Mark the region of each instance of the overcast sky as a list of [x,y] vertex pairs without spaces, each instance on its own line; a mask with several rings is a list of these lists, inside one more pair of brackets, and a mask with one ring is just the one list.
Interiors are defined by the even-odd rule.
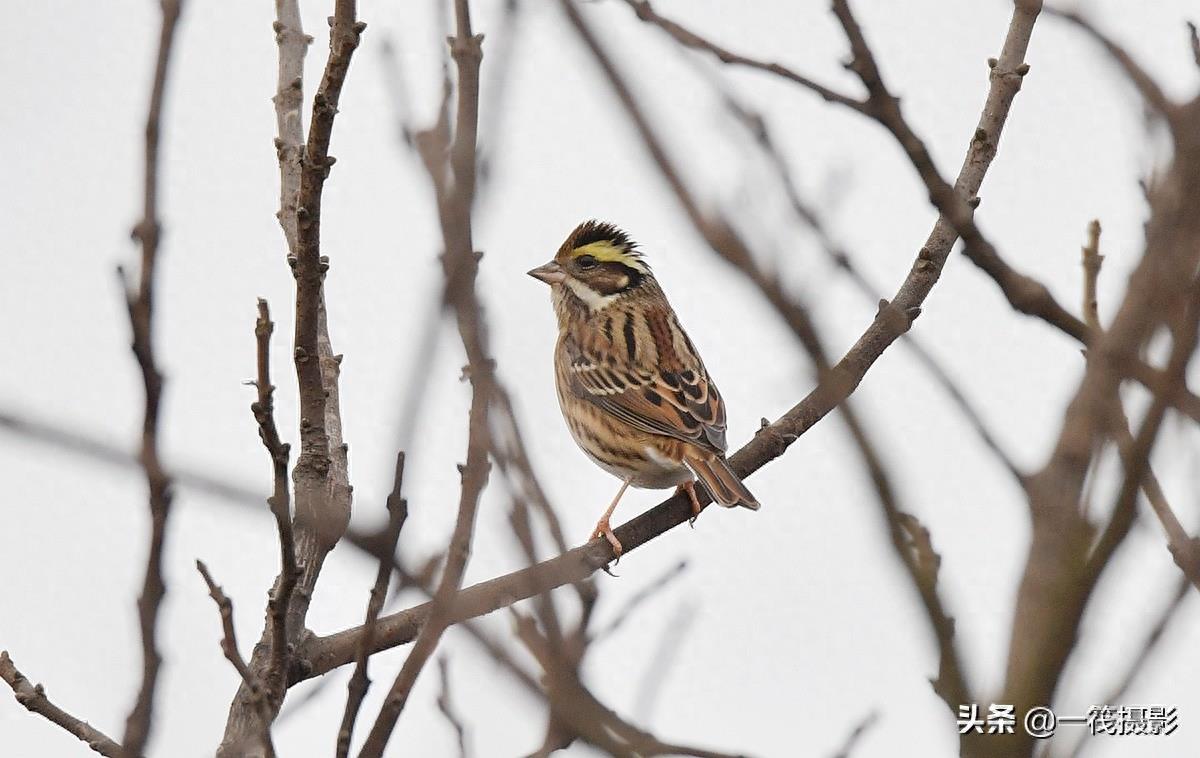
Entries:
[[[927,683],[938,662],[914,595],[888,545],[872,492],[838,417],[831,415],[748,482],[763,510],[713,510],[622,560],[617,580],[599,576],[601,620],[681,559],[689,563],[683,578],[588,655],[587,681],[607,704],[664,739],[765,756],[830,755],[868,711],[880,715],[856,756],[953,755],[955,724]],[[481,146],[492,161],[475,228],[493,353],[513,395],[538,469],[573,541],[583,540],[618,484],[576,450],[560,417],[552,385],[553,318],[544,286],[526,277],[583,218],[610,219],[638,239],[727,400],[731,448],[744,444],[764,417],[775,419],[812,388],[813,373],[795,341],[749,285],[705,248],[653,167],[602,78],[553,3],[530,2],[506,33],[497,0],[472,6],[484,44]],[[129,230],[140,212],[142,127],[159,21],[155,2],[3,2],[8,29],[0,60],[5,92],[0,313],[7,327],[0,407],[136,449],[143,397],[114,266],[136,261]],[[273,360],[281,431],[295,443],[295,391],[289,356],[292,284],[276,219],[273,2],[190,2],[179,29],[164,123],[158,349],[167,380],[162,430],[165,461],[268,493],[270,470],[250,413],[255,296],[268,297],[278,322]],[[397,138],[394,89],[380,50],[390,41],[400,58],[411,116],[424,125],[434,116],[443,48],[433,3],[363,1],[359,16],[369,24],[347,80],[330,152],[339,159],[326,186],[322,229],[333,344],[343,354],[342,401],[359,525],[378,525],[390,479],[401,400],[417,364],[431,377],[404,485],[411,507],[400,550],[414,566],[443,549],[453,523],[469,399],[458,336],[447,326],[436,356],[418,355],[418,338],[437,294],[439,238],[426,177]],[[0,435],[0,473],[5,483],[0,553],[0,645],[60,705],[119,739],[141,674],[135,603],[143,572],[148,519],[141,476]],[[1146,210],[1137,182],[1162,160],[1134,96],[1095,47],[1061,22],[1044,17],[1035,28],[1027,76],[982,193],[979,222],[1011,264],[1045,281],[1064,304],[1079,302],[1079,247],[1090,218],[1104,222],[1101,314],[1112,314],[1138,255]],[[985,708],[1003,681],[1014,595],[1029,535],[1021,493],[902,344],[886,352],[853,396],[910,509],[931,528],[970,677]],[[786,212],[778,185],[724,113],[697,65],[617,1],[602,0],[583,7],[709,205],[726,207],[815,314],[830,351],[839,356],[872,320],[876,307],[827,264],[811,236]],[[220,655],[218,615],[192,563],[202,557],[233,600],[245,650],[257,636],[279,556],[269,515],[180,488],[170,527],[161,638],[166,653],[152,756],[209,756],[218,743],[237,675]],[[893,293],[936,217],[904,156],[883,129],[764,73],[720,70],[721,77],[767,118],[796,177],[872,282]],[[1077,344],[1038,322],[1014,315],[989,279],[955,253],[914,331],[953,376],[1021,467],[1043,464],[1083,367]],[[998,54],[1011,9],[999,0],[855,3],[888,80],[946,176],[957,170],[987,89],[986,58]],[[1092,603],[1059,696],[1060,715],[1081,715],[1110,689],[1178,581],[1157,522],[1143,518]],[[723,43],[854,92],[843,38],[824,2],[660,1],[656,8]],[[460,632],[445,637],[455,701],[476,756],[514,756],[539,745],[545,720],[539,707]],[[1121,703],[1179,705],[1181,727],[1173,738],[1095,738],[1091,756],[1185,756],[1200,725],[1200,608],[1190,596],[1156,656]],[[1182,0],[1111,1],[1085,5],[1176,97],[1193,96],[1197,82],[1183,23],[1198,7]],[[274,729],[281,756],[332,755],[348,669],[292,690],[289,706],[323,683],[322,693]],[[344,545],[327,561],[308,621],[322,635],[360,623],[374,564]],[[497,475],[482,502],[468,584],[521,565],[507,522],[508,494]],[[87,747],[0,693],[0,739],[11,756],[88,756]],[[433,669],[423,675],[392,742],[394,755],[454,755],[453,733],[435,709]],[[1169,423],[1156,468],[1185,526],[1196,531],[1197,431]],[[310,88],[324,63],[330,3],[304,1]],[[403,649],[373,657],[368,720],[406,654]],[[614,518],[620,523],[661,500],[661,493],[631,491]],[[667,645],[673,658],[654,689],[644,676]],[[514,51],[506,89],[493,76],[505,45]],[[505,635],[509,620],[497,613],[485,627]]]

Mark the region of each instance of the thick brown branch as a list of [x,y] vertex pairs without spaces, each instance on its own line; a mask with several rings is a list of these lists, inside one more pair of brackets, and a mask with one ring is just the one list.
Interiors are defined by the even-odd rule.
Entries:
[[[1078,635],[1080,619],[1103,572],[1130,529],[1135,496],[1146,472],[1147,460],[1166,410],[1181,390],[1185,369],[1195,347],[1197,308],[1195,272],[1200,259],[1200,220],[1194,210],[1200,192],[1200,128],[1175,130],[1174,159],[1147,193],[1152,214],[1146,225],[1146,249],[1129,281],[1125,297],[1109,327],[1089,348],[1086,373],[1066,412],[1053,454],[1039,473],[1030,478],[1032,539],[1015,611],[1006,682],[1001,702],[1015,704],[1018,713],[1033,705],[1050,702]],[[1078,509],[1085,478],[1096,449],[1111,436],[1119,387],[1152,337],[1164,324],[1171,327],[1174,345],[1164,381],[1153,384],[1154,399],[1131,448],[1127,470],[1111,520],[1093,549],[1092,529]],[[1032,749],[1031,739],[1018,733],[996,741],[998,756],[1026,756]]]
[[[873,286],[859,269],[852,256],[834,240],[819,213],[803,199],[782,153],[777,146],[765,121],[760,114],[748,110],[718,83],[714,81],[723,101],[739,123],[747,129],[773,169],[795,214],[816,236],[822,250],[833,265],[846,273],[862,294],[872,302],[883,301],[882,293]],[[905,332],[903,342],[938,383],[975,431],[986,447],[992,452],[1018,483],[1024,484],[1024,475],[987,426],[982,416],[942,365],[913,332]]]
[[107,758],[120,758],[128,754],[120,745],[96,728],[68,713],[52,703],[48,698],[42,685],[32,683],[16,668],[7,651],[0,651],[0,676],[11,688],[17,702],[28,710],[45,718],[63,729],[85,743],[95,752]]
[[[928,190],[931,202],[964,243],[964,254],[995,281],[1010,304],[1017,311],[1040,319],[1086,345],[1090,345],[1094,337],[1087,325],[1057,302],[1044,284],[1016,270],[1005,261],[975,223],[973,210],[978,204],[978,186],[969,188],[958,182],[952,187],[940,175],[928,151],[902,115],[899,101],[884,84],[873,55],[846,0],[834,0],[833,7],[850,43],[853,57],[850,67],[868,88],[872,117],[890,131],[904,150]],[[990,62],[993,83],[1000,78],[1011,78],[1013,95],[1030,68],[1026,63],[1008,61],[1002,57]],[[1152,390],[1163,382],[1162,373],[1138,359],[1130,362],[1128,374]],[[1171,401],[1175,407],[1200,423],[1200,398],[1181,387]],[[973,138],[980,151],[994,155],[1000,135],[998,129],[992,129],[981,120]],[[1042,7],[1041,0],[1016,0],[1014,17],[1022,16],[1031,25]]]
[[158,216],[159,141],[168,70],[182,0],[161,0],[162,20],[156,62],[145,127],[143,217],[134,228],[133,235],[141,245],[141,261],[137,289],[131,292],[126,284],[128,311],[133,334],[132,347],[141,371],[145,393],[140,459],[147,479],[151,529],[145,575],[138,601],[139,621],[143,650],[142,677],[138,694],[126,720],[123,742],[125,754],[131,758],[143,754],[151,732],[156,685],[161,658],[156,637],[158,614],[165,591],[162,574],[162,558],[171,500],[170,481],[158,458],[158,423],[163,381],[155,356],[153,320],[154,288],[161,228]]
[[[875,361],[909,326],[905,311],[919,307],[936,282],[957,236],[946,221],[939,219],[889,308],[880,309],[869,327],[843,358],[829,370],[829,378],[777,421],[765,427],[729,459],[735,471],[744,478],[779,456],[798,438],[853,392]],[[474,618],[565,584],[581,581],[615,558],[605,540],[597,540],[532,566],[476,585],[459,593],[449,615],[455,620]],[[324,637],[311,637],[299,650],[291,679],[297,681],[321,674],[352,661],[363,630],[359,627]],[[616,534],[627,553],[691,518],[692,510],[686,496],[680,495],[666,500],[616,529]],[[411,642],[428,617],[431,604],[427,603],[380,618],[375,650],[382,650]],[[979,125],[998,138],[1020,83],[1014,78],[993,76]],[[1036,17],[1017,7],[999,61],[1010,70],[1021,64]],[[968,196],[976,193],[996,151],[972,139],[957,184]]]
[[[815,326],[805,307],[787,294],[778,278],[767,274],[756,262],[757,258],[729,221],[718,215],[701,215],[696,197],[683,181],[681,172],[671,163],[663,142],[632,95],[629,86],[582,17],[570,2],[564,2],[568,18],[596,60],[637,129],[644,143],[697,229],[715,252],[747,276],[793,331],[817,368],[818,378],[822,385],[833,380],[830,363]],[[923,571],[908,544],[913,540],[904,534],[903,513],[886,467],[857,415],[843,397],[841,410],[873,484],[893,546],[922,600],[931,627],[939,646],[941,662],[934,687],[954,713],[959,703],[971,702],[954,639],[954,624],[943,607],[936,587],[936,572]],[[919,309],[891,314],[909,326]],[[882,300],[881,311],[888,310],[889,304]]]
[[[868,102],[870,115],[891,132],[908,157],[929,193],[930,201],[963,241],[965,254],[997,283],[1013,308],[1025,314],[1038,317],[1086,344],[1090,338],[1086,326],[1057,302],[1043,284],[1015,270],[1003,260],[975,223],[974,208],[978,203],[977,195],[967,193],[951,185],[942,178],[927,148],[902,115],[900,101],[886,86],[872,52],[846,0],[834,0],[833,9],[849,41],[853,58],[848,67],[858,75],[869,93]],[[1010,77],[1017,90],[1029,67],[1022,63],[1011,69],[1003,68],[1001,58],[992,68],[992,78]],[[994,154],[999,136],[980,125],[975,132],[974,141]],[[1016,13],[1027,16],[1031,24],[1041,6],[1040,0],[1016,2]]]
[[343,534],[350,515],[348,504],[334,501],[331,484],[332,453],[327,422],[327,382],[321,359],[321,312],[323,308],[323,282],[328,263],[320,254],[321,204],[325,179],[334,162],[328,151],[341,92],[351,59],[365,25],[356,21],[356,0],[337,0],[330,33],[330,50],[322,80],[314,96],[309,134],[301,162],[300,181],[296,212],[297,230],[293,269],[296,282],[296,318],[294,342],[294,359],[299,387],[301,446],[293,476],[296,492],[296,519],[299,527],[312,531],[322,546],[332,547]]
[[[337,382],[341,357],[334,354],[329,336],[322,283],[329,262],[320,253],[320,212],[324,182],[334,161],[328,154],[333,124],[347,71],[365,25],[357,21],[355,0],[337,0],[331,23],[329,54],[323,76],[314,98],[308,142],[304,142],[301,120],[303,57],[311,39],[301,29],[298,0],[276,0],[277,17],[274,26],[279,52],[278,90],[274,98],[278,133],[276,144],[281,176],[279,220],[289,247],[288,260],[296,280],[296,325],[293,350],[300,395],[300,452],[293,473],[295,516],[292,544],[299,573],[290,592],[286,564],[275,585],[269,622],[249,664],[252,671],[270,680],[273,696],[268,715],[272,719],[281,705],[284,688],[277,672],[286,665],[286,650],[298,642],[304,628],[308,606],[326,555],[344,534],[352,509],[346,447],[342,439]],[[233,700],[219,756],[261,755],[261,747],[252,744],[263,731],[261,711],[253,705],[253,693],[243,685]],[[282,628],[286,643],[280,644],[281,626],[276,620],[281,607],[287,611]]]

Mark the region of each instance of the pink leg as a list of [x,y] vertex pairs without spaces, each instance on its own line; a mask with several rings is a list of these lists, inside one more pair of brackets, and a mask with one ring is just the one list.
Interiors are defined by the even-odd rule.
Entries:
[[678,486],[677,492],[681,491],[686,492],[691,502],[693,510],[693,515],[690,520],[690,524],[694,525],[695,520],[697,519],[702,509],[695,491],[695,482],[692,480]]
[[601,536],[606,537],[618,559],[624,548],[616,537],[610,525],[610,518],[624,493],[630,484],[630,480],[624,480],[618,492],[600,519],[591,535],[590,540]]

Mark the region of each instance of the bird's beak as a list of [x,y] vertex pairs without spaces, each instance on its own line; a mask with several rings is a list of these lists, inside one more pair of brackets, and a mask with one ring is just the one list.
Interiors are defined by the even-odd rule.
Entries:
[[566,274],[558,262],[551,261],[543,265],[533,269],[526,273],[529,275],[550,285],[559,284],[565,280]]

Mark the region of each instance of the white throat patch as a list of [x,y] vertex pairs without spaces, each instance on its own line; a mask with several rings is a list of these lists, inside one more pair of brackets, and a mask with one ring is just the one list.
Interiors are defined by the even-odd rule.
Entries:
[[587,305],[591,312],[597,312],[610,305],[618,298],[618,294],[602,295],[581,281],[568,277],[565,282],[574,294]]

